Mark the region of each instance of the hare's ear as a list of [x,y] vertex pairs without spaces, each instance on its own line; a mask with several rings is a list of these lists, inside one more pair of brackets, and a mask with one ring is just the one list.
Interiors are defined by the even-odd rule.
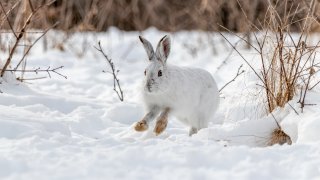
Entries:
[[164,63],[166,63],[166,61],[169,55],[171,47],[170,37],[167,35],[166,35],[159,41],[156,51],[156,55],[157,59],[158,59]]
[[148,56],[148,58],[150,61],[153,60],[154,55],[154,51],[152,46],[150,42],[142,37],[143,36],[139,36],[139,38],[143,45],[145,50],[146,50],[146,52]]

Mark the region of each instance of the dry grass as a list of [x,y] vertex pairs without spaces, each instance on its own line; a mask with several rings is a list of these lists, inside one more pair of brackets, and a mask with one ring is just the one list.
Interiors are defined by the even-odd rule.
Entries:
[[[257,0],[236,0],[232,1],[218,0],[211,1],[207,0],[177,0],[173,1],[161,0],[152,1],[144,0],[56,0],[56,2],[42,10],[42,16],[47,17],[44,19],[40,18],[32,23],[31,27],[44,29],[58,21],[60,21],[58,28],[63,30],[74,31],[105,31],[108,27],[115,26],[124,30],[143,30],[153,26],[161,30],[170,31],[189,30],[198,29],[208,31],[218,31],[223,29],[216,24],[220,24],[229,29],[236,32],[247,32],[251,30],[245,21],[248,19],[256,26],[261,28],[268,8],[269,4],[276,5],[276,11],[280,17],[285,17],[290,10],[290,7],[295,8],[299,7],[299,11],[297,12],[294,20],[304,17],[307,13],[308,0],[296,0],[290,1],[286,4],[281,1],[277,1]],[[19,19],[23,18],[24,9],[31,10],[21,2],[18,9],[13,10],[12,14],[9,18],[13,24],[18,25]],[[16,0],[2,0],[6,7],[12,7]],[[36,7],[50,0],[30,0]],[[293,31],[300,31],[299,23],[295,22],[290,26]],[[314,17],[319,17],[319,3],[317,3],[314,13]],[[238,1],[241,3],[241,9],[238,2]],[[315,27],[313,30],[320,30]],[[246,13],[245,17],[242,11]]]
[[267,145],[270,146],[277,144],[281,145],[286,144],[290,145],[292,144],[292,140],[291,139],[283,130],[279,129],[276,129],[272,132],[270,140],[268,141]]
[[288,14],[284,18],[280,18],[275,6],[270,6],[268,12],[268,17],[265,22],[265,26],[267,29],[262,40],[258,42],[262,67],[261,77],[263,78],[263,84],[266,94],[269,112],[271,112],[277,107],[284,107],[297,93],[300,89],[300,102],[302,110],[305,105],[305,99],[310,83],[310,79],[319,71],[317,66],[316,57],[317,52],[319,49],[319,42],[314,45],[309,45],[309,39],[313,24],[315,22],[313,16],[315,8],[315,1],[311,1],[308,7],[309,7],[307,15],[298,20],[300,25],[300,31],[297,38],[293,37],[291,33],[292,31],[289,25],[296,19],[297,13],[300,9],[292,7]]
[[[256,51],[259,56],[260,68],[254,68],[250,62],[238,51],[222,33],[220,33],[238,53],[260,80],[259,85],[264,91],[267,113],[272,113],[276,108],[288,105],[298,114],[298,112],[290,103],[294,96],[298,96],[302,113],[305,106],[310,104],[306,103],[306,97],[309,91],[319,84],[315,76],[320,70],[320,59],[316,57],[320,47],[320,41],[312,44],[311,37],[311,32],[314,30],[315,24],[319,24],[316,14],[317,4],[316,0],[305,1],[295,4],[290,3],[287,1],[278,1],[274,4],[269,1],[269,4],[265,19],[261,24],[262,28],[258,27],[247,18],[248,23],[254,31],[252,32],[255,42],[249,42],[247,38],[234,33],[238,37]],[[282,131],[281,127],[275,119],[278,126],[272,133],[269,145],[277,144],[292,143],[290,137]],[[278,14],[279,7],[285,9],[284,14]],[[232,33],[232,31],[221,25],[219,26]],[[292,34],[292,32],[298,29],[298,32]],[[292,26],[294,24],[299,26]],[[241,3],[239,2],[240,8]]]
[[[287,104],[292,107],[289,103],[295,95],[300,94],[300,98],[301,110],[306,105],[305,100],[307,94],[310,89],[312,81],[311,81],[319,71],[319,60],[316,59],[316,55],[320,47],[320,42],[316,43],[315,45],[309,44],[309,40],[313,25],[317,22],[313,16],[315,9],[316,1],[311,1],[308,7],[308,13],[303,18],[299,19],[296,18],[301,10],[298,5],[295,10],[293,5],[290,7],[290,11],[283,17],[280,16],[276,10],[278,6],[270,4],[264,21],[263,22],[263,30],[256,26],[248,19],[248,24],[250,24],[252,29],[256,30],[252,34],[255,40],[254,44],[250,42],[245,38],[235,33],[233,33],[255,50],[259,56],[261,66],[257,69],[253,68],[250,62],[246,60],[244,56],[230,43],[233,47],[240,55],[253,71],[260,81],[259,85],[265,90],[265,98],[267,105],[267,112],[270,113],[278,107],[283,107]],[[293,36],[291,26],[294,22],[298,24],[300,31]],[[221,25],[220,26],[231,33],[233,32]],[[297,114],[298,112],[294,109]]]
[[[57,25],[57,23],[41,32],[38,32],[39,35],[32,41],[29,37],[30,31],[29,31],[31,24],[38,19],[40,11],[45,7],[51,5],[53,1],[48,2],[50,3],[44,4],[36,5],[31,2],[31,0],[22,0],[17,2],[7,9],[2,1],[0,3],[1,11],[3,15],[0,22],[1,27],[7,25],[10,29],[1,33],[7,34],[10,38],[8,42],[8,47],[6,50],[4,47],[3,51],[8,51],[8,55],[4,61],[4,65],[0,67],[0,77],[3,78],[6,72],[11,72],[17,75],[18,71],[21,75],[16,78],[21,81],[28,80],[23,77],[26,72],[38,74],[38,73],[43,72],[47,73],[50,78],[52,73],[56,74],[65,78],[68,78],[56,71],[64,67],[62,66],[56,68],[52,68],[48,67],[47,69],[35,68],[37,69],[26,69],[27,63],[26,57],[35,44],[52,28]],[[23,48],[23,52],[19,61],[13,66],[12,62],[14,54],[18,54],[20,48]],[[11,22],[9,17],[13,14],[14,10],[19,8],[20,3],[20,11],[18,11],[17,17],[15,20],[14,24]],[[29,80],[34,80],[39,78],[33,78]],[[0,35],[0,40],[2,37]]]

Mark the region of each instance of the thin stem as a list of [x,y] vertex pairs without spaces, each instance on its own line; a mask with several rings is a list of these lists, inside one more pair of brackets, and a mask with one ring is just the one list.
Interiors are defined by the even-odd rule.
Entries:
[[233,79],[228,82],[221,88],[220,88],[219,92],[220,92],[227,86],[231,83],[235,81],[236,78],[245,72],[244,70],[240,71],[243,66],[242,64],[241,67],[240,65],[237,71],[237,74],[235,75]]
[[102,54],[105,58],[109,65],[111,69],[111,71],[113,78],[113,89],[116,93],[118,97],[121,100],[119,101],[123,101],[124,99],[123,92],[120,85],[120,81],[117,77],[117,75],[119,71],[120,70],[116,70],[114,64],[111,59],[108,58],[108,57],[102,49],[100,40],[98,43],[98,47],[93,46],[95,47],[94,48]]

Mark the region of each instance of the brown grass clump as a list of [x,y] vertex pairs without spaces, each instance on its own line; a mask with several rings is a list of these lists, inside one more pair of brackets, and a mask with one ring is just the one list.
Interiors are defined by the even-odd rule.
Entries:
[[[294,4],[290,4],[291,1],[287,0],[284,1],[278,1],[274,4],[269,2],[269,4],[265,19],[261,23],[263,28],[256,26],[248,16],[247,21],[253,31],[251,31],[255,41],[251,42],[243,36],[232,32],[231,30],[222,25],[219,26],[235,35],[250,46],[257,53],[259,62],[258,68],[254,67],[251,61],[248,61],[230,41],[221,33],[220,33],[239,55],[259,79],[258,85],[262,88],[264,95],[264,102],[266,105],[266,113],[271,115],[274,110],[279,107],[290,106],[297,115],[298,111],[290,104],[294,96],[299,96],[299,102],[302,114],[304,107],[311,104],[306,103],[306,97],[309,91],[318,85],[320,81],[318,80],[316,75],[320,70],[320,59],[316,58],[320,49],[320,41],[312,44],[311,31],[312,33],[316,23],[319,25],[317,13],[317,1],[313,0],[305,1],[294,1]],[[278,127],[272,133],[269,141],[266,145],[283,144],[292,144],[291,138],[283,131],[275,118]],[[283,14],[278,12],[279,7],[285,10]],[[295,22],[299,26],[292,26]],[[241,2],[238,1],[240,7],[242,8]],[[298,27],[298,32],[293,34],[297,29]]]
[[[307,93],[317,84],[311,81],[320,70],[318,64],[320,63],[316,56],[320,48],[320,41],[315,45],[309,43],[311,38],[310,35],[315,23],[317,23],[316,17],[314,17],[316,6],[316,2],[312,0],[307,6],[303,6],[306,2],[294,6],[286,1],[281,1],[284,8],[290,10],[284,15],[280,15],[277,11],[279,4],[274,5],[270,3],[261,29],[255,25],[248,18],[248,22],[253,30],[252,34],[255,39],[254,43],[250,42],[246,39],[237,34],[233,33],[248,44],[253,49],[257,52],[261,66],[258,68],[253,68],[249,61],[245,59],[243,55],[221,34],[240,55],[242,58],[253,71],[260,81],[259,86],[261,86],[265,94],[265,101],[267,105],[267,112],[270,113],[278,107],[284,107],[287,103],[298,115],[298,112],[288,103],[296,95],[300,95],[301,111],[306,106],[305,100]],[[299,24],[299,32],[295,34],[291,33],[296,30],[291,26],[294,22]],[[232,33],[232,31],[221,25],[226,30]],[[239,1],[240,8],[242,7]]]
[[282,145],[286,143],[286,144],[290,145],[292,144],[292,140],[291,139],[282,129],[278,128],[276,129],[272,132],[271,137],[267,144],[269,146],[271,146],[277,144]]
[[[271,44],[264,49],[264,44],[259,44],[260,54],[262,62],[262,71],[263,85],[266,91],[269,112],[271,112],[277,107],[284,107],[300,90],[300,98],[301,110],[305,105],[305,97],[310,86],[310,80],[315,74],[317,68],[315,59],[319,48],[319,42],[315,45],[311,45],[308,43],[314,22],[315,1],[311,1],[307,9],[298,9],[299,6],[290,8],[297,8],[292,10],[283,18],[281,19],[274,6],[270,6],[268,13],[269,15],[265,22],[266,27],[276,34],[272,36],[267,33],[263,39],[262,43],[267,43]],[[300,33],[298,34],[298,38],[294,38],[291,33],[292,32],[290,25],[295,19],[300,22]],[[300,10],[309,12],[303,17],[299,17],[298,11],[302,11]]]

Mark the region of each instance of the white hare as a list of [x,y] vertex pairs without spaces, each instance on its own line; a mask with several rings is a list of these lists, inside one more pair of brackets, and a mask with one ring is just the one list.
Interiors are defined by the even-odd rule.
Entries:
[[155,53],[149,41],[140,36],[139,37],[147,53],[150,63],[144,72],[145,78],[143,89],[143,98],[147,113],[142,120],[135,124],[135,131],[143,131],[148,129],[148,124],[157,117],[156,125],[154,129],[155,134],[157,135],[163,132],[167,125],[169,112],[182,122],[190,127],[189,135],[195,134],[200,129],[208,127],[208,122],[218,108],[219,102],[219,94],[217,86],[213,78],[210,73],[202,69],[195,68],[179,67],[167,64],[167,59],[170,52],[171,43],[169,36],[164,36],[159,42]]

